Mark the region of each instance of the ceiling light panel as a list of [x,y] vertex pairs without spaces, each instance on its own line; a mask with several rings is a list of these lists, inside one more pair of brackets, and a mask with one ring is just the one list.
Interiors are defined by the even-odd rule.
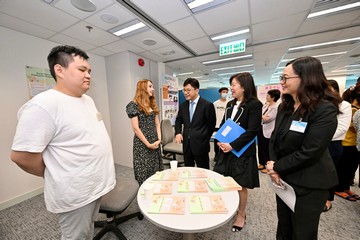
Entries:
[[337,7],[324,10],[310,13],[307,18],[317,17],[320,16],[325,15],[342,11],[352,9],[359,7],[360,7],[360,2],[356,2],[354,3],[348,4],[340,6]]
[[195,73],[193,72],[184,72],[186,73],[181,73],[177,74],[178,76],[189,75]]
[[184,1],[192,12],[195,13],[202,11],[208,10],[215,7],[219,5],[231,1],[229,0],[184,0]]
[[209,64],[224,62],[233,61],[239,59],[245,59],[250,58],[254,55],[251,54],[246,55],[240,56],[229,58],[227,58],[214,60],[202,62],[202,64],[206,65]]
[[140,21],[136,19],[136,20],[131,21],[122,25],[116,27],[109,30],[111,33],[117,36],[126,37],[142,32],[148,29],[149,29],[145,24]]
[[227,33],[219,35],[217,35],[210,38],[214,41],[222,39],[231,37],[236,36],[247,33],[251,32],[250,31],[250,29],[248,28],[246,29],[245,29],[237,31]]
[[213,69],[210,71],[218,71],[231,69],[242,68],[249,67],[253,67],[253,64],[246,64],[248,65],[244,65],[238,66],[228,67]]
[[356,37],[356,38],[345,39],[341,40],[326,42],[314,44],[306,45],[295,47],[289,48],[289,52],[302,50],[303,49],[309,49],[318,47],[322,47],[326,46],[339,44],[344,43],[354,43],[360,41],[360,37]]
[[334,53],[332,53],[324,54],[311,56],[317,58],[331,56],[342,55],[348,53],[346,52],[338,52]]

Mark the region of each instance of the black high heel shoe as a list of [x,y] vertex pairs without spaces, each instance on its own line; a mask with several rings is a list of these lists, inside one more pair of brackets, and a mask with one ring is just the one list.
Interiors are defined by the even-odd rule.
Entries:
[[242,230],[245,225],[246,218],[246,214],[244,218],[244,223],[243,227],[241,227],[234,225],[232,226],[232,230],[230,231],[234,232],[238,232]]

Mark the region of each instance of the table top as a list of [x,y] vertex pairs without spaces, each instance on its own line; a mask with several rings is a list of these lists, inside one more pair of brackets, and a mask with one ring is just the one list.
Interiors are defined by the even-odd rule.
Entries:
[[[235,214],[238,208],[239,200],[239,196],[236,190],[232,191],[218,192],[214,193],[208,188],[208,193],[177,193],[177,187],[178,181],[173,181],[172,195],[187,196],[196,194],[197,195],[221,195],[222,198],[228,210],[228,213],[204,214],[191,214],[189,210],[189,202],[187,197],[185,204],[185,215],[163,214],[158,214],[148,213],[152,200],[147,200],[144,194],[142,194],[144,184],[151,182],[154,182],[150,176],[141,186],[137,195],[137,199],[140,210],[147,219],[155,225],[168,230],[176,232],[189,233],[203,232],[215,229],[228,222]],[[205,169],[207,176],[212,178],[221,177],[223,176],[211,170]],[[184,170],[198,169],[191,167],[178,167],[177,170],[180,173]],[[172,170],[168,169],[164,172]]]

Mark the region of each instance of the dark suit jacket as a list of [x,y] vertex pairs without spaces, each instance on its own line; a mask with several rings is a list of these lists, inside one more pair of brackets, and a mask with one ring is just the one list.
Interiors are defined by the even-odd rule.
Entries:
[[183,147],[184,153],[187,148],[189,141],[189,137],[191,140],[191,145],[190,145],[192,152],[196,155],[200,155],[208,153],[210,150],[210,146],[209,141],[214,131],[216,122],[216,117],[214,105],[210,102],[200,97],[194,112],[192,121],[190,124],[189,104],[188,100],[180,105],[178,114],[176,118],[175,125],[175,135],[181,133],[182,133],[183,137]]
[[[247,144],[256,137],[259,130],[261,126],[262,112],[262,104],[259,100],[255,99],[251,99],[241,106],[243,110],[239,109],[233,120],[246,130],[241,136],[232,142],[230,144],[234,150],[239,151]],[[227,104],[223,121],[222,119],[221,127],[227,119],[231,118],[234,102],[230,100]],[[256,155],[256,144],[255,142],[240,156],[245,157],[252,156]]]
[[336,185],[338,181],[335,167],[328,151],[328,147],[337,127],[337,110],[335,106],[328,102],[320,102],[313,113],[307,113],[301,122],[308,122],[304,133],[300,133],[295,131],[290,130],[291,120],[299,120],[299,114],[286,114],[279,109],[275,123],[275,127],[270,140],[270,159],[275,161],[274,170],[279,173],[282,179],[290,184],[313,189],[328,189]]

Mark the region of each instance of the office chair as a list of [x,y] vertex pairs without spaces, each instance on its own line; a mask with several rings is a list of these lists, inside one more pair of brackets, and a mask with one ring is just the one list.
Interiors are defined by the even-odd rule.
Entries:
[[[170,119],[164,119],[161,121],[161,125],[162,145],[162,149],[163,159],[170,160],[177,160],[176,157],[177,153],[179,155],[183,155],[183,148],[182,144],[175,143],[174,140],[174,132]],[[184,162],[182,161],[178,161],[178,165],[184,164]],[[164,163],[164,165],[170,165],[170,163]]]
[[137,194],[139,187],[138,182],[134,179],[121,177],[117,178],[117,182],[115,188],[105,195],[102,198],[99,212],[107,215],[107,219],[103,221],[95,221],[95,227],[102,227],[101,231],[92,239],[96,240],[100,240],[107,232],[111,231],[121,240],[126,240],[126,238],[118,227],[119,224],[124,222],[134,217],[138,217],[139,221],[143,219],[143,215],[139,212],[134,213],[116,218],[116,214],[117,215],[125,211],[127,208],[135,198]]

